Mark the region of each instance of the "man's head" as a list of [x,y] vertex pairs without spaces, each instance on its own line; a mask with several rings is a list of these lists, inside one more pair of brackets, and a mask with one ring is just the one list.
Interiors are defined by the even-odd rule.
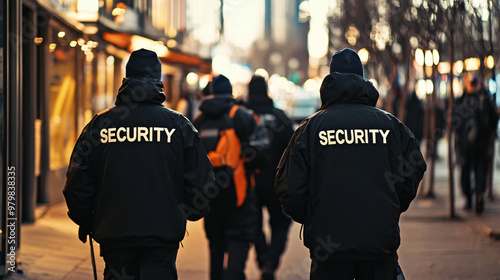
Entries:
[[140,49],[133,52],[132,53],[126,66],[126,77],[128,78],[132,77],[139,78],[152,78],[160,80],[161,78],[161,63],[156,53],[145,49]]
[[267,96],[267,84],[265,78],[259,75],[253,75],[248,85],[248,91],[249,97],[258,96]]
[[358,55],[354,50],[347,48],[342,50],[335,53],[332,57],[330,65],[330,73],[336,72],[343,73],[352,73],[357,74],[363,77],[363,66],[360,59]]
[[231,95],[232,93],[232,87],[230,82],[227,77],[221,74],[213,78],[213,79],[210,86],[211,88],[211,93],[215,95]]

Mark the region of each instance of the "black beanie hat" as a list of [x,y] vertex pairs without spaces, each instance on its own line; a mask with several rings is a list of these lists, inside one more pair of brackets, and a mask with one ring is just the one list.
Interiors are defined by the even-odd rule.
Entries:
[[230,82],[227,77],[221,74],[213,78],[211,85],[211,90],[212,94],[217,95],[221,95],[226,94],[231,95],[232,93],[232,87]]
[[249,97],[256,96],[266,96],[268,95],[267,90],[267,85],[264,77],[257,75],[253,75],[248,85],[248,90]]
[[126,77],[136,77],[138,78],[143,77],[152,78],[160,80],[161,78],[161,63],[156,53],[142,48],[131,53],[129,60],[126,66]]
[[202,89],[200,93],[202,97],[205,97],[210,95],[210,87],[212,82],[210,81],[209,81],[206,86]]
[[353,73],[358,75],[363,76],[363,66],[360,59],[358,55],[354,50],[347,48],[342,50],[335,53],[332,58],[330,65],[330,73],[336,72],[343,73]]

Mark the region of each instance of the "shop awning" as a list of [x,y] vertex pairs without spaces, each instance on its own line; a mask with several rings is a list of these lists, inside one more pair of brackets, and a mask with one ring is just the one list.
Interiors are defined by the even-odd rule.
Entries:
[[[211,73],[211,69],[212,59],[203,59],[195,55],[187,54],[182,52],[178,50],[168,49],[161,43],[161,47],[166,51],[156,51],[159,55],[160,60],[164,63],[172,65],[189,66],[197,68],[200,72],[207,73]],[[106,31],[102,33],[102,38],[108,42],[115,45],[120,48],[128,50],[130,52],[131,52],[138,47],[133,44],[134,39],[138,36],[126,33],[110,32]],[[153,46],[158,45],[158,41],[154,41],[145,37],[141,37],[141,41],[146,42],[150,41]]]

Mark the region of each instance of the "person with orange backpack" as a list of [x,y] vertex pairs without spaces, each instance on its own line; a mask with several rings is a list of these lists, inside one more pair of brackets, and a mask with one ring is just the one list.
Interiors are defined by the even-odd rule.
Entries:
[[[200,105],[200,113],[192,123],[198,130],[214,169],[216,184],[217,188],[210,199],[208,214],[205,216],[204,225],[209,244],[210,254],[210,280],[229,279],[234,280],[245,279],[244,271],[250,245],[254,241],[257,224],[257,202],[252,183],[252,172],[246,168],[245,150],[249,148],[249,139],[256,125],[256,121],[251,113],[243,107],[237,105],[232,95],[232,87],[229,80],[223,75],[214,77],[208,88],[208,95],[203,98]],[[224,265],[224,257],[227,252],[227,266]]]

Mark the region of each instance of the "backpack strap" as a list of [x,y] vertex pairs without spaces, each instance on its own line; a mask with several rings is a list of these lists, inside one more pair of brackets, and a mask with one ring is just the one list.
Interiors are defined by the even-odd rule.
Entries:
[[255,120],[257,125],[260,125],[260,123],[261,125],[260,120],[257,114],[253,113],[253,116]]
[[229,116],[232,120],[234,116],[239,108],[239,106],[237,105],[233,105],[233,107],[231,109],[229,113]]

